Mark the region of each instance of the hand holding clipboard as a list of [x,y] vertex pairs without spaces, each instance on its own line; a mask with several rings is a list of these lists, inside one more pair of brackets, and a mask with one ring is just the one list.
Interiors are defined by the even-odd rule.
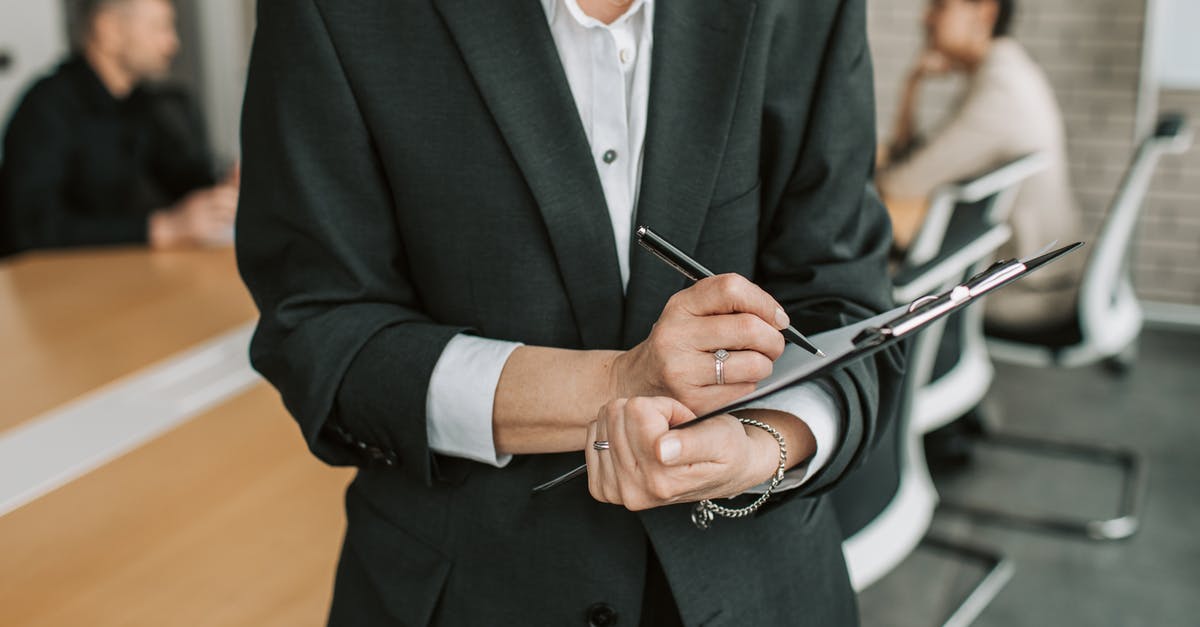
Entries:
[[[759,383],[755,391],[724,406],[709,412],[675,428],[683,428],[719,415],[727,414],[783,389],[817,378],[853,361],[870,356],[929,326],[933,322],[975,303],[982,297],[1025,276],[1083,246],[1082,241],[1022,260],[1016,259],[1000,261],[974,277],[943,294],[925,296],[909,304],[864,321],[814,336],[816,343],[822,346],[827,357],[822,359],[799,350],[788,350],[776,361],[774,374]],[[586,464],[532,489],[535,493],[547,491],[586,473]]]

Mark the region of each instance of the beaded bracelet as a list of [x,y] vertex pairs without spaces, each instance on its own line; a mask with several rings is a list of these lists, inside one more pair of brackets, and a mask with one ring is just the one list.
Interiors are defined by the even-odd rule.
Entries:
[[778,443],[780,451],[779,465],[767,488],[753,503],[741,508],[729,508],[718,505],[707,499],[698,502],[693,509],[691,516],[692,521],[700,530],[708,529],[716,515],[728,518],[740,518],[748,516],[760,508],[768,499],[774,490],[784,478],[786,468],[787,454],[786,442],[781,433],[769,425],[760,421],[746,418],[737,418],[742,424],[754,426],[763,429],[773,436]]

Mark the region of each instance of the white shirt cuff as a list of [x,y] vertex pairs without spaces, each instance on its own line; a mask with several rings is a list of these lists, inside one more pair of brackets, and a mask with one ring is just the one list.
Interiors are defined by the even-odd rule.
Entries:
[[459,334],[447,344],[434,368],[427,393],[426,410],[426,424],[429,449],[440,454],[471,460],[502,468],[511,461],[513,455],[497,455],[493,434],[493,412],[496,389],[504,366],[514,350],[522,344]]
[[[801,486],[827,464],[841,439],[841,417],[835,401],[826,391],[815,383],[809,382],[795,387],[782,390],[763,399],[750,403],[745,409],[767,409],[785,412],[804,420],[815,438],[816,451],[807,463],[798,465],[786,472],[776,491],[790,490]],[[768,481],[747,490],[747,493],[760,494],[770,485]]]

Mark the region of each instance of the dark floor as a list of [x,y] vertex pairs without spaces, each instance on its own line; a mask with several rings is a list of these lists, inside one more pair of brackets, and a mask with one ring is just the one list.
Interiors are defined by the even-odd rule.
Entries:
[[[995,548],[1011,557],[1016,575],[975,623],[978,627],[1013,626],[1200,626],[1200,450],[1200,334],[1157,330],[1144,333],[1137,365],[1124,377],[1113,376],[1099,366],[1075,370],[1036,369],[999,365],[988,403],[1005,428],[1129,444],[1145,454],[1149,467],[1149,487],[1141,530],[1130,540],[1106,543],[974,523],[948,511],[938,511],[933,533]],[[1116,510],[1119,491],[1116,470],[1058,460],[1048,461],[996,450],[980,449],[971,468],[954,476],[937,478],[943,498],[975,499],[1054,511],[1103,515]],[[926,627],[939,624],[984,571],[979,564],[966,563],[923,547],[860,597],[864,627]]]

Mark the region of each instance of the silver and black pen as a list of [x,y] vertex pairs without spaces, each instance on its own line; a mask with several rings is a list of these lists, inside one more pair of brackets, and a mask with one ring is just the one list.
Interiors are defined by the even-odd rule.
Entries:
[[[698,281],[704,278],[715,276],[712,272],[703,266],[645,226],[639,226],[636,232],[637,243],[693,281]],[[825,358],[825,354],[796,329],[790,325],[780,331],[785,338],[798,346],[815,355]]]

